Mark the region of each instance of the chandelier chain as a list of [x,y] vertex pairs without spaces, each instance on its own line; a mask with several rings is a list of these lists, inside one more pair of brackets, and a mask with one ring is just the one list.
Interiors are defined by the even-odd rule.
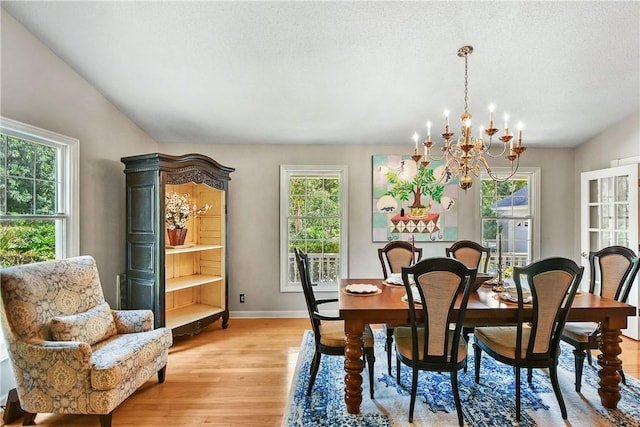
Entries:
[[464,112],[468,114],[468,55],[467,53],[464,57],[465,61],[465,67],[464,86]]

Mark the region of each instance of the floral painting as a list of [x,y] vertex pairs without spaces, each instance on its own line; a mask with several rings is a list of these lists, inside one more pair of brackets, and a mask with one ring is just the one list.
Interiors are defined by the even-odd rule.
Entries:
[[441,175],[444,168],[441,162],[434,161],[426,167],[418,164],[407,155],[373,155],[373,242],[385,242],[395,240],[410,240],[414,237],[416,242],[454,241],[458,240],[458,221],[457,206],[459,190],[456,180],[449,180]]

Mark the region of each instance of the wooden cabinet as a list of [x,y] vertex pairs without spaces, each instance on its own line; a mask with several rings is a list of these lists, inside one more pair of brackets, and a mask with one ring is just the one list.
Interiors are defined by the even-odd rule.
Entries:
[[[640,250],[639,242],[640,238],[639,197],[640,185],[639,176],[640,166],[636,164],[627,165],[581,173],[581,251],[584,255],[591,251],[597,251],[607,246],[618,245],[627,247],[634,250],[638,254]],[[623,334],[636,340],[640,340],[640,315],[628,317],[628,328],[623,330]],[[639,280],[637,277],[628,298],[628,303],[637,307],[640,306],[640,297]],[[588,259],[582,258],[585,269],[582,288],[589,282],[589,275]]]
[[[174,335],[194,334],[221,318],[223,328],[227,328],[229,319],[227,259],[228,247],[227,195],[229,176],[235,169],[221,165],[211,158],[202,155],[190,154],[179,156],[153,153],[143,155],[121,158],[125,165],[126,185],[126,275],[124,290],[124,304],[127,309],[151,309],[154,313],[156,327],[166,326],[172,329]],[[185,226],[188,230],[184,244],[179,246],[169,246],[165,222],[165,196],[173,192],[187,196],[198,207],[209,205],[209,209],[201,215],[191,218]]]

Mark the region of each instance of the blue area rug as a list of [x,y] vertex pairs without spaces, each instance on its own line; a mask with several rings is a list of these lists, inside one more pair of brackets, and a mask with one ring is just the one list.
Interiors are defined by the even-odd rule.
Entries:
[[[386,357],[383,331],[374,328],[376,350],[374,400],[369,397],[369,382],[367,372],[363,371],[363,398],[360,415],[347,414],[344,398],[344,357],[324,355],[311,396],[305,395],[309,377],[309,368],[313,353],[313,333],[307,330],[304,334],[290,392],[289,402],[283,418],[282,426],[425,426],[457,426],[457,417],[448,373],[420,372],[414,419],[414,424],[408,424],[408,410],[410,397],[411,369],[404,365],[401,370],[401,385],[397,384],[395,377],[395,354],[392,360],[393,364],[392,377],[387,375]],[[627,375],[627,385],[621,385],[622,398],[616,411],[602,407],[597,391],[598,383],[597,366],[590,366],[585,362],[581,394],[574,391],[573,354],[569,346],[563,347],[559,370],[559,380],[568,413],[568,421],[563,420],[547,372],[542,370],[534,370],[533,385],[527,383],[525,369],[521,374],[522,418],[519,425],[515,420],[515,389],[513,368],[498,362],[483,354],[480,384],[475,384],[473,377],[473,352],[470,348],[468,373],[458,372],[458,381],[465,425],[472,426],[613,426],[640,427],[640,381]]]

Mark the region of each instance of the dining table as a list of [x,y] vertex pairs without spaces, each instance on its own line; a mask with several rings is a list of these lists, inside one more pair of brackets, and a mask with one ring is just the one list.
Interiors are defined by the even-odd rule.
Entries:
[[[340,280],[338,296],[339,314],[344,321],[346,338],[344,367],[345,371],[345,401],[349,414],[359,414],[362,400],[362,374],[363,369],[362,346],[362,335],[366,324],[409,323],[409,309],[405,297],[406,293],[403,285],[388,284],[381,278],[348,278]],[[597,359],[599,367],[599,385],[598,392],[602,405],[607,408],[615,409],[620,399],[620,376],[618,371],[622,369],[622,362],[618,356],[622,353],[621,342],[622,329],[627,328],[627,317],[636,315],[636,307],[607,298],[580,291],[575,297],[567,321],[600,322],[602,338]],[[503,300],[490,286],[482,286],[476,291],[471,293],[466,310],[465,325],[471,327],[516,324],[517,303]],[[344,288],[354,284],[364,284],[375,285],[380,291],[368,294],[352,294]]]

